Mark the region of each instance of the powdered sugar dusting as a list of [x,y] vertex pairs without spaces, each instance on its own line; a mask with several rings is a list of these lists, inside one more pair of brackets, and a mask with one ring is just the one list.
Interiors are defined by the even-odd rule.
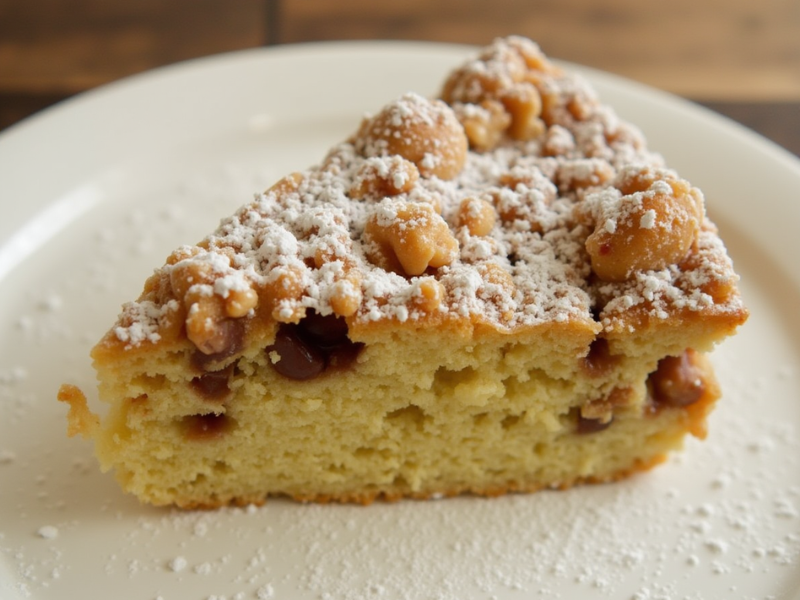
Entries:
[[[606,296],[610,298],[604,308],[604,326],[612,329],[625,319],[627,312],[634,307],[641,307],[650,316],[660,320],[669,318],[674,310],[706,311],[724,309],[715,304],[714,298],[704,290],[708,284],[714,282],[724,285],[733,285],[740,279],[734,272],[729,258],[720,239],[706,231],[700,231],[697,243],[699,255],[704,258],[695,270],[682,270],[674,265],[658,271],[636,273],[629,281],[615,284],[600,284],[597,289],[601,297]],[[737,299],[732,305],[734,309],[739,306],[741,301]]]
[[[359,306],[353,320],[363,323],[418,320],[428,316],[413,303],[419,295],[419,278],[399,271],[390,260],[379,259],[387,250],[367,230],[367,224],[396,229],[399,243],[417,248],[441,215],[458,246],[434,267],[413,267],[423,277],[434,277],[443,288],[442,301],[435,311],[446,318],[479,321],[504,331],[548,322],[589,321],[603,308],[603,326],[614,328],[628,308],[646,304],[653,315],[662,320],[675,310],[731,312],[742,309],[737,297],[719,301],[699,288],[734,276],[721,246],[707,249],[710,257],[684,273],[673,266],[661,272],[644,271],[620,284],[593,285],[585,243],[594,225],[612,235],[633,220],[641,231],[672,227],[676,215],[660,215],[645,206],[649,198],[674,193],[670,185],[657,179],[649,188],[625,194],[615,187],[615,176],[644,167],[661,170],[664,160],[647,148],[641,133],[600,102],[591,86],[582,77],[549,68],[539,49],[527,40],[512,37],[497,41],[479,57],[463,66],[450,94],[459,100],[459,115],[477,115],[464,102],[480,102],[482,81],[513,91],[514,101],[522,101],[531,91],[517,85],[527,64],[544,65],[537,75],[538,93],[547,97],[547,125],[525,142],[507,137],[489,151],[467,153],[464,167],[450,180],[432,175],[442,159],[453,160],[446,147],[453,140],[433,134],[443,122],[447,131],[460,127],[452,110],[444,103],[409,92],[384,108],[375,119],[365,121],[354,136],[333,148],[319,165],[287,178],[223,221],[217,230],[179,262],[162,267],[159,275],[165,280],[187,264],[214,276],[189,289],[196,296],[228,298],[231,293],[278,286],[273,318],[290,322],[311,308],[323,315],[335,312],[334,303],[345,298]],[[114,333],[129,347],[160,340],[158,325],[170,307],[163,296],[148,295],[126,307]],[[486,235],[477,235],[460,225],[459,209],[464,201],[493,207],[499,219]],[[437,214],[403,221],[397,217],[407,204],[428,204]],[[490,276],[495,268],[504,272],[509,283],[501,288]]]
[[169,312],[177,310],[178,304],[176,300],[172,300],[161,306],[151,301],[145,300],[138,302],[134,302],[124,305],[121,317],[121,324],[114,328],[114,332],[117,338],[129,346],[135,346],[145,341],[156,343],[161,339],[159,332],[159,320]]
[[656,213],[654,209],[649,209],[644,212],[640,219],[639,224],[640,228],[645,229],[650,229],[654,228],[656,221]]
[[[584,218],[588,215],[610,235],[633,219],[642,231],[672,225],[643,204],[650,198],[673,192],[668,184],[658,180],[646,190],[623,195],[614,185],[614,174],[646,167],[661,169],[661,158],[647,150],[640,135],[597,101],[591,88],[579,76],[551,75],[546,83],[553,95],[552,123],[542,136],[525,142],[505,141],[489,152],[469,152],[463,170],[450,181],[431,176],[412,178],[400,156],[386,154],[384,138],[356,138],[334,147],[321,164],[264,193],[230,217],[189,256],[160,270],[163,278],[190,263],[214,275],[213,283],[192,287],[195,294],[227,298],[230,292],[281,284],[273,316],[281,320],[294,320],[308,308],[329,315],[335,299],[349,297],[360,306],[353,319],[366,323],[392,319],[403,322],[427,316],[413,304],[420,279],[397,273],[374,257],[386,251],[366,231],[370,219],[377,227],[394,228],[402,243],[415,244],[409,236],[432,229],[440,213],[458,244],[458,251],[422,276],[435,277],[444,288],[443,300],[436,312],[449,318],[479,320],[504,330],[550,322],[592,319],[592,309],[605,306],[605,326],[611,326],[630,307],[647,303],[656,318],[667,318],[672,310],[735,311],[742,307],[736,296],[722,303],[691,285],[734,278],[723,247],[706,243],[708,258],[686,273],[673,266],[661,272],[642,271],[625,283],[593,285],[585,243],[591,229]],[[130,346],[159,340],[158,323],[168,306],[160,307],[150,295],[126,307],[116,337]],[[389,131],[408,123],[436,123],[450,109],[410,93],[385,109],[382,123]],[[474,235],[458,224],[461,202],[479,200],[497,210],[499,221],[486,235]],[[405,222],[397,217],[409,203],[429,204],[435,209]],[[501,292],[487,275],[490,264],[506,273],[510,284]],[[390,197],[373,197],[371,191],[382,176],[394,189]],[[584,104],[579,119],[571,106],[577,98]],[[420,169],[434,158],[429,152],[419,159]],[[288,292],[297,286],[299,295]]]

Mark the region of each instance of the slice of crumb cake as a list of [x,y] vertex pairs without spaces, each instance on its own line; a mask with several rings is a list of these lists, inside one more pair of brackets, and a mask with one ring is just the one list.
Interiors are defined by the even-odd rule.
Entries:
[[641,134],[599,101],[587,82],[554,66],[529,39],[502,38],[448,76],[439,100],[408,93],[363,122],[351,138],[331,149],[320,165],[284,178],[226,220],[200,244],[178,248],[146,283],[139,299],[124,306],[118,321],[92,351],[101,399],[111,406],[103,420],[91,412],[81,390],[64,384],[58,398],[69,403],[69,433],[92,438],[103,469],[114,469],[123,488],[147,502],[195,508],[264,501],[271,494],[303,500],[353,502],[466,493],[491,495],[614,480],[657,464],[689,434],[704,437],[706,417],[720,394],[705,353],[746,320],[732,265],[713,225],[706,219],[702,194],[649,151]]

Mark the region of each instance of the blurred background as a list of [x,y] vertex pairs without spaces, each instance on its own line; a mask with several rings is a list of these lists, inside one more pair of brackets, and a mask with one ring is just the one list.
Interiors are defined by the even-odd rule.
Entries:
[[406,0],[398,3],[361,0],[17,0],[0,0],[0,130],[47,106],[88,89],[151,68],[191,58],[252,47],[337,39],[395,39],[436,41],[484,45],[497,36],[515,33],[533,38],[551,56],[612,72],[691,99],[737,120],[800,155],[800,0],[607,0]]

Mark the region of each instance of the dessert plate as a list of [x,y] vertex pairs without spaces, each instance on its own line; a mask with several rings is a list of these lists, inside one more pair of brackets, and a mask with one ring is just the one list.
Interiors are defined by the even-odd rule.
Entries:
[[656,470],[617,484],[492,499],[469,498],[361,506],[303,505],[275,499],[264,506],[188,513],[142,506],[120,492],[110,475],[99,474],[88,444],[66,438],[65,408],[54,400],[60,382],[94,388],[88,350],[114,320],[120,303],[138,295],[141,282],[179,244],[196,242],[225,215],[282,176],[320,160],[328,147],[354,131],[361,116],[408,90],[434,95],[447,72],[472,52],[471,48],[433,44],[368,42],[281,47],[224,55],[164,68],[109,85],[53,108],[0,134],[0,428],[0,598],[114,598],[125,599],[358,599],[671,598],[800,598],[800,270],[800,238],[794,230],[800,221],[800,161],[738,125],[679,99],[603,73],[581,69],[607,103],[644,130],[652,148],[662,151],[670,165],[705,191],[710,214],[719,225],[742,278],[742,289],[753,316],[737,336],[723,344],[713,356],[725,395],[711,419],[707,441],[688,440],[686,451]]

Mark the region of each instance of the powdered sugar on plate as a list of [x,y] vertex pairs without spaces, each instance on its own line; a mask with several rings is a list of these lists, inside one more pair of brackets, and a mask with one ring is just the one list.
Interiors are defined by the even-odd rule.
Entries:
[[[756,346],[764,332],[780,341],[780,322],[770,319],[769,296],[744,288],[754,312],[753,322],[714,355],[725,395],[711,421],[711,437],[703,443],[691,441],[685,452],[657,470],[617,484],[492,499],[463,498],[375,505],[369,507],[302,505],[275,499],[263,507],[230,508],[212,512],[173,512],[142,507],[120,493],[112,481],[92,467],[88,449],[63,437],[63,415],[53,410],[47,387],[30,377],[0,378],[1,399],[7,406],[13,397],[27,396],[17,424],[37,422],[42,436],[6,442],[0,472],[4,480],[2,505],[10,510],[0,524],[0,560],[6,572],[0,590],[13,598],[60,598],[84,588],[86,581],[110,583],[117,590],[136,590],[128,598],[223,598],[378,599],[565,598],[709,599],[720,597],[747,600],[777,595],[800,565],[799,415],[780,402],[800,386],[797,350],[778,340],[755,362],[745,349]],[[40,352],[39,337],[13,326],[17,348]],[[63,286],[67,315],[75,308],[79,290]],[[757,282],[759,276],[745,265],[746,281]],[[20,354],[17,366],[31,364]]]

